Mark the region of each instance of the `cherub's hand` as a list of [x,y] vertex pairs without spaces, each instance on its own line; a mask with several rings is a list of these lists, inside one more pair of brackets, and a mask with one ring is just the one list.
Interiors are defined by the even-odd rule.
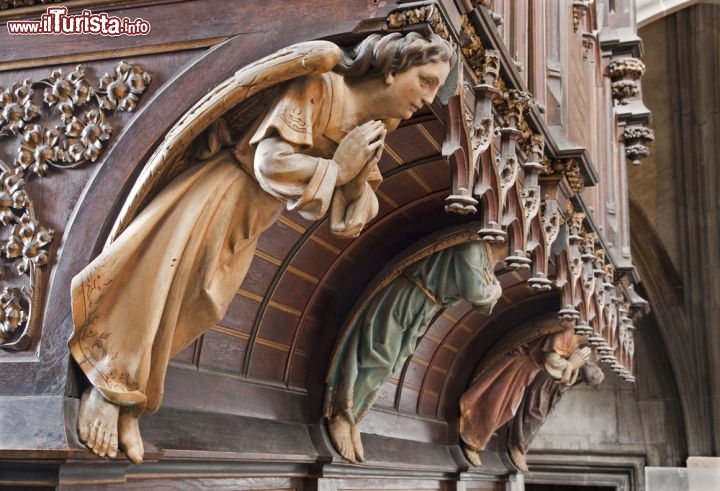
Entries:
[[343,138],[334,154],[333,159],[338,165],[337,185],[343,185],[354,179],[362,172],[369,174],[372,166],[367,165],[379,155],[383,146],[386,133],[385,125],[380,121],[370,121],[353,129]]
[[568,361],[573,368],[578,369],[584,365],[589,361],[592,351],[590,347],[584,347],[578,349],[573,352]]

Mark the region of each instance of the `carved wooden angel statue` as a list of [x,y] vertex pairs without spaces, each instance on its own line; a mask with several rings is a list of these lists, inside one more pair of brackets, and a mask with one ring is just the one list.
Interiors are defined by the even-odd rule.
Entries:
[[495,431],[511,420],[516,413],[526,390],[541,370],[545,370],[558,384],[572,385],[576,382],[580,369],[591,357],[591,349],[580,344],[586,341],[586,337],[577,336],[573,333],[572,322],[560,321],[565,329],[554,334],[543,336],[518,347],[498,360],[483,372],[478,375],[460,399],[460,433],[463,449],[469,461],[475,466],[482,466],[479,453],[483,450]]
[[221,319],[244,278],[252,260],[258,236],[275,222],[285,207],[315,221],[329,212],[331,232],[343,237],[356,237],[379,208],[374,191],[381,178],[377,167],[386,133],[432,100],[448,75],[455,53],[450,44],[435,35],[371,35],[348,52],[329,42],[308,42],[283,50],[244,68],[205,97],[170,131],[160,149],[152,156],[125,205],[103,252],[72,280],[74,334],[69,343],[71,353],[92,385],[82,394],[77,427],[80,439],[99,456],[115,456],[119,446],[134,463],[142,462],[143,447],[138,424],[139,415],[157,410],[162,400],[164,379],[169,359]]
[[359,423],[374,403],[382,386],[411,355],[437,313],[443,308],[449,307],[464,299],[472,304],[484,314],[489,314],[502,293],[500,284],[493,272],[493,256],[486,242],[474,241],[447,248],[419,260],[407,268],[391,282],[376,292],[362,308],[349,327],[348,334],[339,344],[336,360],[329,373],[325,409],[331,441],[341,455],[350,462],[364,461],[364,453],[359,430]]

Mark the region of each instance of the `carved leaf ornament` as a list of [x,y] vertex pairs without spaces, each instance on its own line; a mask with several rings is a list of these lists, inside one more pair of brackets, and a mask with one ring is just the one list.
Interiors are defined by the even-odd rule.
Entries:
[[[151,76],[141,68],[121,61],[112,74],[106,74],[94,85],[86,76],[86,68],[80,65],[71,71],[55,70],[45,79],[37,81],[27,80],[15,83],[7,89],[0,87],[0,143],[16,146],[14,161],[10,164],[0,160],[0,228],[5,239],[0,242],[0,254],[5,261],[5,266],[11,266],[15,274],[27,283],[23,287],[5,286],[0,289],[0,348],[17,350],[28,349],[33,343],[38,315],[31,307],[39,303],[40,268],[50,261],[49,247],[53,239],[54,231],[42,225],[35,213],[32,199],[25,190],[26,181],[36,176],[47,176],[51,168],[61,170],[97,161],[112,133],[112,128],[105,120],[107,113],[114,111],[134,111],[141,96],[151,81]],[[0,9],[17,6],[22,2],[1,2]],[[43,107],[47,112],[43,118]]]

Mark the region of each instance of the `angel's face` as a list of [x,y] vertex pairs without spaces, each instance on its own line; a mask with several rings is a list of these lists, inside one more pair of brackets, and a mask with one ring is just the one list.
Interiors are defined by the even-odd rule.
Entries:
[[424,106],[431,104],[441,86],[449,74],[450,66],[448,62],[432,62],[422,65],[415,66],[401,73],[389,73],[385,78],[386,91],[385,95],[387,103],[382,109],[388,113],[384,115],[385,118],[400,119],[409,119],[412,114]]

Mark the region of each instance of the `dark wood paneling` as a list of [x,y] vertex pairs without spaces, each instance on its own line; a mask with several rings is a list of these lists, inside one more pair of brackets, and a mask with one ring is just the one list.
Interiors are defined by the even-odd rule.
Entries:
[[273,296],[275,301],[281,304],[300,311],[304,310],[315,287],[313,283],[304,278],[286,271],[277,286]]
[[212,330],[208,330],[203,336],[203,339],[199,362],[200,367],[226,371],[238,374],[242,372],[243,362],[247,348],[247,340]]
[[305,426],[301,424],[225,414],[186,411],[164,407],[155,415],[141,419],[141,430],[145,438],[169,457],[199,458],[225,455],[239,460],[243,459],[254,460],[270,459],[282,461],[312,461],[318,456]]
[[289,348],[299,319],[298,315],[286,312],[274,306],[270,306],[264,313],[263,320],[258,331],[258,337],[281,344]]
[[[308,239],[299,249],[292,262],[294,266],[319,278],[322,278],[324,274],[332,263],[336,260],[336,254],[324,247],[318,243]],[[344,244],[345,248],[349,243],[349,241]]]
[[266,292],[270,285],[273,278],[280,268],[276,265],[263,258],[256,255],[240,288],[261,296]]
[[286,214],[259,237],[257,249],[276,258],[284,258],[292,248],[292,247],[302,235],[307,227],[298,225],[294,228],[284,223],[286,221],[293,225],[295,217],[285,218],[288,212]]
[[281,384],[283,380],[285,367],[287,362],[288,352],[289,348],[284,348],[278,345],[266,345],[256,341],[250,361],[248,376],[259,381],[264,381],[272,383]]
[[272,417],[279,420],[299,423],[307,421],[305,406],[305,396],[295,391],[288,391],[273,387],[263,387],[253,384],[248,384],[242,377],[220,374],[216,372],[196,369],[171,364],[166,379],[164,406],[189,411],[204,411],[210,413],[221,413],[242,415],[260,418]]
[[251,332],[252,326],[260,307],[260,301],[245,297],[237,294],[233,299],[224,317],[218,324],[247,334]]
[[12,397],[0,397],[0,459],[19,458],[51,458],[62,455],[68,449],[68,442],[65,433],[64,397],[54,396]]

